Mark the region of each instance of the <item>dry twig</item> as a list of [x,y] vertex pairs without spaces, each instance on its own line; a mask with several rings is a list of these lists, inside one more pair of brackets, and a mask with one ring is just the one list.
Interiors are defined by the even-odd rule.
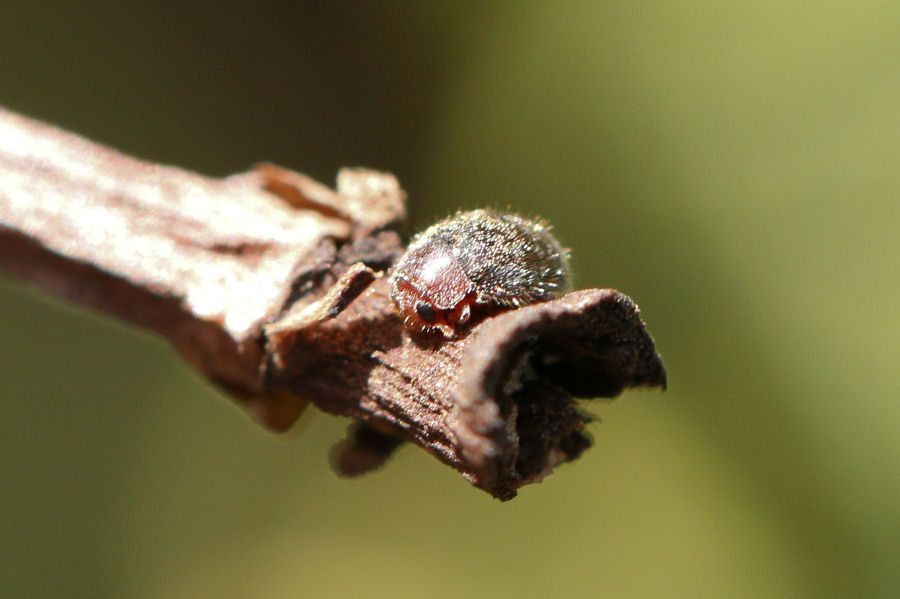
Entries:
[[573,397],[612,397],[631,385],[664,386],[665,372],[633,301],[614,289],[579,290],[557,300],[502,313],[478,324],[454,340],[409,337],[391,308],[387,280],[382,274],[403,251],[399,230],[404,217],[404,195],[394,176],[362,169],[341,170],[336,192],[296,173],[270,165],[221,180],[137,160],[33,120],[0,109],[0,268],[56,294],[153,330],[167,337],[182,355],[276,431],[290,427],[309,400],[326,412],[353,417],[360,422],[334,452],[335,469],[350,476],[379,466],[403,439],[415,442],[460,471],[470,482],[502,499],[512,498],[519,486],[542,479],[556,464],[576,458],[588,445],[583,418],[573,405]]

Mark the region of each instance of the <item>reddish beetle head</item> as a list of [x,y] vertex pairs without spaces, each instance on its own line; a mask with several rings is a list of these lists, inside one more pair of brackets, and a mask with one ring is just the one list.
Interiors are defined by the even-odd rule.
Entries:
[[446,336],[451,337],[456,327],[463,324],[469,319],[471,306],[475,299],[475,289],[456,257],[450,252],[433,244],[412,247],[398,264],[393,276],[394,281],[392,298],[400,315],[408,327],[422,331],[439,330]]

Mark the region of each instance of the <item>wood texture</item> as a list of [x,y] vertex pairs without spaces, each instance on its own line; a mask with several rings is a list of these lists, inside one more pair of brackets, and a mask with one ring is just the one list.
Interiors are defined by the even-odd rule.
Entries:
[[544,478],[557,464],[576,458],[590,443],[573,397],[612,397],[631,385],[664,386],[665,371],[633,301],[615,290],[578,290],[560,299],[505,312],[476,323],[453,340],[408,334],[393,311],[385,272],[403,251],[399,230],[404,218],[404,195],[393,175],[361,169],[342,169],[334,191],[298,173],[270,165],[224,179],[211,179],[176,168],[139,161],[42,123],[0,109],[0,269],[58,295],[157,332],[169,339],[183,356],[271,428],[282,431],[294,422],[308,400],[327,412],[357,419],[348,439],[335,448],[332,461],[339,472],[352,476],[379,466],[402,440],[413,441],[459,471],[473,484],[504,500],[514,496],[518,486]]

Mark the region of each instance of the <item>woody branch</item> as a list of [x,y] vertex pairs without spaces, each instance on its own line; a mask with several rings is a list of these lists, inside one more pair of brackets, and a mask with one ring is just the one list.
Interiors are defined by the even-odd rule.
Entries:
[[269,165],[223,179],[208,178],[181,169],[140,161],[40,122],[0,109],[0,270],[57,295],[163,335],[190,362],[270,428],[283,431],[294,422],[308,401],[328,412],[355,418],[359,423],[335,452],[335,468],[346,475],[377,467],[402,440],[413,441],[458,470],[475,485],[505,500],[521,485],[541,479],[559,463],[576,458],[590,443],[572,397],[613,396],[629,385],[664,385],[666,373],[634,305],[628,297],[608,288],[578,291],[558,300],[506,312],[484,322],[460,339],[426,341],[410,339],[393,311],[384,273],[403,251],[399,230],[405,214],[404,195],[394,176],[363,169],[344,169],[334,191],[300,174]]

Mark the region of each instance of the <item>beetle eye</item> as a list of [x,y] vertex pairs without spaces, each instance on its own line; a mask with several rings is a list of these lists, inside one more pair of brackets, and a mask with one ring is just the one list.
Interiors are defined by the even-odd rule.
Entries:
[[416,306],[416,312],[422,320],[428,323],[433,323],[436,317],[436,313],[432,305],[428,303],[424,302],[419,302]]

